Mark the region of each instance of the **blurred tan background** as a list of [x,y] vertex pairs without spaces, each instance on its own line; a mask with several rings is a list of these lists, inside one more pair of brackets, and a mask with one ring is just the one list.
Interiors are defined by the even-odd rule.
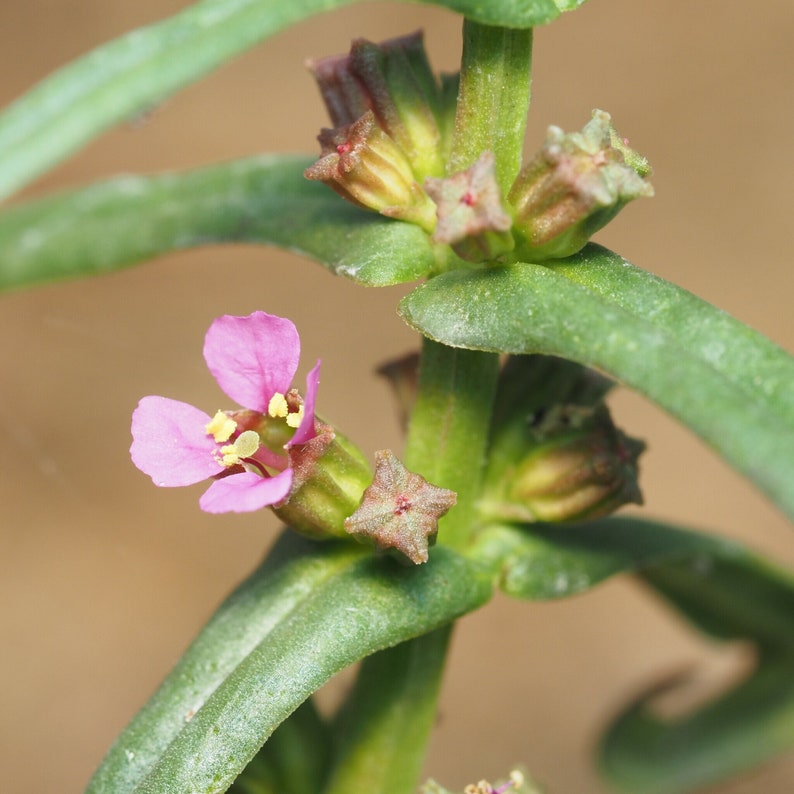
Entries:
[[[393,313],[403,288],[366,292],[292,256],[269,249],[219,247],[164,258],[114,275],[0,296],[0,488],[4,517],[0,538],[0,764],[3,792],[79,792],[112,740],[157,684],[222,597],[252,568],[279,530],[269,514],[211,517],[198,511],[198,489],[157,490],[128,460],[130,412],[143,394],[164,394],[213,409],[222,398],[201,360],[203,334],[214,316],[262,309],[293,318],[302,335],[305,362],[325,361],[320,407],[367,450],[401,445],[389,393],[371,374],[376,363],[415,347],[416,339]],[[594,0],[536,34],[534,95],[528,138],[534,149],[548,123],[579,129],[595,106],[611,111],[619,129],[655,166],[656,199],[634,203],[599,239],[636,263],[716,303],[788,348],[794,348],[791,259],[794,97],[794,4],[787,0],[751,4],[737,0]],[[734,673],[742,653],[705,644],[628,578],[619,578],[582,597],[555,604],[522,604],[501,599],[460,623],[426,772],[452,787],[503,773],[520,760],[555,794],[596,794],[609,791],[593,770],[591,751],[600,726],[631,694],[673,671],[694,666],[699,687],[710,689]],[[306,22],[242,57],[164,104],[145,120],[113,130],[26,192],[31,196],[120,172],[183,168],[268,150],[315,151],[314,135],[327,121],[303,58],[345,51],[352,35],[378,39],[424,27],[434,66],[453,71],[459,54],[459,18],[446,12],[417,5],[366,3]],[[642,462],[647,514],[723,532],[794,565],[794,534],[779,513],[689,434],[646,402],[624,390],[612,400],[618,423],[650,443]],[[187,5],[176,0],[5,0],[0,6],[0,101],[5,105],[57,66],[130,28],[156,21]],[[788,756],[715,792],[775,794],[794,790],[794,757]]]

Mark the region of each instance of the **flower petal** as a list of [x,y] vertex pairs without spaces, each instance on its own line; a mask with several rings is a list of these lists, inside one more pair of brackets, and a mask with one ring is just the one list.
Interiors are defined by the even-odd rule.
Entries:
[[271,478],[264,478],[255,473],[246,471],[216,480],[202,496],[199,503],[202,510],[209,513],[240,512],[250,512],[280,502],[289,494],[292,483],[292,470],[288,469]]
[[287,393],[299,362],[300,342],[296,328],[290,320],[258,311],[246,317],[226,315],[216,319],[208,330],[205,340],[204,355],[208,368],[226,394],[243,407],[263,413],[267,412],[269,401],[275,392]]
[[314,414],[317,390],[318,390],[321,361],[319,359],[314,368],[307,374],[306,383],[306,391],[304,399],[304,416],[299,426],[294,435],[287,445],[287,447],[304,443],[315,436],[315,418]]
[[213,438],[206,434],[205,427],[211,418],[207,414],[191,405],[159,396],[148,396],[141,399],[132,416],[132,429],[133,440],[130,451],[133,462],[139,469],[150,476],[156,485],[170,487],[191,485],[219,473],[224,468],[213,458],[213,453],[218,447]]

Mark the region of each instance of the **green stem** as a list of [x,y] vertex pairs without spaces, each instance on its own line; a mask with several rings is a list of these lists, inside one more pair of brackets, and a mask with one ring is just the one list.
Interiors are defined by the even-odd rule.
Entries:
[[350,794],[355,791],[370,794],[410,794],[414,792],[424,759],[428,740],[435,719],[437,699],[452,625],[440,629],[367,658],[362,664],[354,689],[340,715],[335,732],[339,738],[335,764],[323,794]]
[[[341,743],[326,794],[366,791],[370,794],[407,794],[414,791],[434,717],[447,646],[452,629],[451,625],[365,659],[354,691],[340,721]],[[476,527],[476,505],[484,472],[499,365],[498,355],[444,346],[424,338],[418,388],[410,423],[405,456],[406,466],[435,484],[456,491],[459,503],[442,519],[439,536],[444,544],[464,548]],[[469,167],[486,149],[495,153],[499,185],[506,193],[519,170],[529,96],[532,32],[488,27],[465,20],[460,94],[449,170],[451,174]]]
[[507,193],[520,169],[526,120],[530,99],[531,63],[533,31],[486,26],[466,19],[463,30],[463,52],[455,129],[448,171],[452,174],[465,170],[487,149],[495,154],[497,179],[503,194]]
[[454,490],[458,496],[458,503],[440,522],[439,538],[443,543],[460,549],[465,546],[475,526],[476,508],[485,464],[492,408],[498,373],[498,355],[444,346],[424,338],[417,397],[410,423],[405,458],[407,467],[423,476],[434,485]]

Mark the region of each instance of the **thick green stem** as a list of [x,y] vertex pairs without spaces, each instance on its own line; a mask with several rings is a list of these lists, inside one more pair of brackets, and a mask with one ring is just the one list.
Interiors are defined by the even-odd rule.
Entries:
[[475,509],[484,470],[493,401],[498,373],[498,355],[444,346],[424,338],[417,397],[410,423],[405,458],[407,467],[423,476],[434,485],[454,490],[459,498],[457,504],[440,522],[439,541],[457,548],[464,548],[475,526]]
[[334,767],[323,794],[350,794],[355,791],[370,794],[413,794],[425,758],[426,747],[435,718],[437,701],[447,646],[452,629],[450,625],[367,658],[363,662],[353,691],[339,718],[336,733],[339,738]]
[[[408,794],[414,790],[434,716],[447,645],[452,629],[451,625],[365,659],[355,689],[340,719],[341,742],[326,794],[366,791],[370,794]],[[440,522],[439,541],[459,549],[466,546],[477,524],[476,506],[484,471],[499,364],[498,355],[448,347],[424,338],[417,395],[410,422],[404,459],[407,466],[434,484],[456,491],[459,503]],[[449,172],[467,169],[486,149],[495,153],[498,181],[505,194],[519,171],[529,95],[532,32],[488,27],[466,20],[459,101]]]
[[526,120],[530,98],[531,66],[533,31],[486,26],[467,19],[464,23],[461,76],[453,142],[448,168],[450,175],[465,170],[487,149],[495,154],[497,180],[505,196],[520,170]]

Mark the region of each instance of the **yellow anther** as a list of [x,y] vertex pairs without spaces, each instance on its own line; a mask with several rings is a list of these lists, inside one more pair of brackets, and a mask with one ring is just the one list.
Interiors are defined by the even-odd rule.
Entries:
[[298,429],[304,416],[304,406],[301,404],[297,412],[289,413],[286,418],[286,422],[289,427]]
[[218,410],[210,422],[205,427],[205,431],[208,435],[212,435],[217,443],[222,443],[229,440],[237,427],[236,422],[222,411]]
[[288,416],[288,406],[286,398],[284,394],[277,392],[274,394],[269,402],[268,411],[269,416],[276,418],[278,417],[283,418]]
[[230,467],[241,462],[235,445],[231,444],[221,448],[221,458],[220,462],[225,466]]
[[221,462],[224,466],[228,467],[239,464],[243,459],[251,457],[257,450],[260,444],[260,439],[258,435],[255,431],[248,430],[241,433],[233,444],[224,446],[220,449],[221,457]]

